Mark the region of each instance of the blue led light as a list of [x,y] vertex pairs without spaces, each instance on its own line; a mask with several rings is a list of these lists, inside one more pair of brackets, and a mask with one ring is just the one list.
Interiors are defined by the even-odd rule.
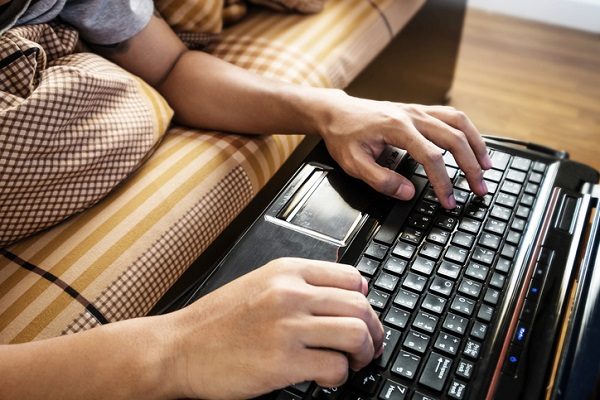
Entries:
[[518,357],[517,357],[513,355],[512,354],[509,358],[509,361],[514,364],[515,363],[519,362],[518,361]]
[[537,294],[539,289],[536,287],[531,287],[531,293],[536,294]]
[[526,332],[526,328],[524,327],[519,327],[518,331],[517,329],[516,339],[520,342],[521,342],[524,340]]

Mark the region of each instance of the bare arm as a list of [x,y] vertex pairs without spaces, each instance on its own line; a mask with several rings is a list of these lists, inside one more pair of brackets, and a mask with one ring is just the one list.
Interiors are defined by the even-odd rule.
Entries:
[[441,157],[443,149],[450,150],[465,173],[473,191],[481,196],[487,192],[483,179],[483,170],[492,167],[486,148],[477,130],[464,114],[449,107],[415,105],[373,101],[351,97],[339,90],[306,87],[270,80],[220,60],[208,54],[188,50],[162,19],[154,17],[144,30],[115,50],[101,51],[104,55],[156,87],[173,107],[178,121],[188,126],[244,133],[293,133],[318,134],[322,136],[331,154],[349,174],[362,179],[380,192],[405,200],[414,196],[414,187],[407,179],[394,172],[378,166],[374,161],[388,143],[406,149],[414,158],[423,164],[443,207],[452,208],[455,204],[451,184]]

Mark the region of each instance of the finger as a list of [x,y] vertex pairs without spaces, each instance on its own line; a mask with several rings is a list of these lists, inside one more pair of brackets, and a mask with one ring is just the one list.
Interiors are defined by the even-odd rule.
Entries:
[[415,125],[423,135],[431,141],[448,150],[452,153],[459,166],[464,172],[468,182],[473,192],[480,196],[487,194],[487,187],[483,179],[483,172],[479,163],[464,133],[457,129],[450,126],[438,119],[427,115],[426,117],[415,120]]
[[379,351],[383,342],[384,332],[383,327],[376,314],[365,297],[358,293],[346,290],[333,288],[315,288],[307,304],[308,311],[313,315],[320,316],[343,317],[348,317],[360,320],[367,326],[370,335],[373,341],[373,346],[376,351]]
[[358,370],[369,364],[374,358],[375,350],[372,339],[366,324],[359,319],[346,317],[316,317],[309,324],[305,324],[299,328],[299,333],[305,346],[312,348],[324,348],[339,351],[347,354],[350,368],[354,370]]
[[331,287],[353,291],[357,291],[365,295],[369,285],[365,279],[355,267],[349,265],[317,260],[297,259],[301,262],[303,267],[299,270],[303,279],[309,284],[314,286]]
[[337,351],[307,348],[300,353],[293,363],[298,366],[299,370],[298,382],[309,381],[315,381],[319,386],[326,387],[338,387],[344,384],[348,377],[349,362],[347,357],[343,354]]
[[[443,157],[443,150],[425,138],[417,129],[414,125],[407,125],[405,128],[405,142],[403,146],[415,160],[423,165],[429,179],[440,202],[444,208],[451,209],[456,207],[456,202],[453,192],[453,186],[448,176]],[[402,146],[398,143],[393,142],[400,142],[400,137],[393,136],[385,138],[391,145]]]
[[409,200],[414,196],[415,190],[414,186],[411,181],[394,171],[378,165],[375,161],[372,155],[360,151],[355,154],[356,166],[360,178],[366,182],[370,186],[379,192],[389,196],[394,197],[400,200]]
[[485,143],[480,133],[471,120],[462,112],[451,107],[437,106],[428,106],[425,111],[430,115],[443,121],[447,124],[462,131],[465,135],[481,167],[486,170],[492,168],[492,163]]

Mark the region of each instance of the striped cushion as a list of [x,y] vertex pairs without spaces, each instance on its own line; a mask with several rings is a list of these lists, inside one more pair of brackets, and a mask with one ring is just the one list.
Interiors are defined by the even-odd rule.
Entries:
[[[270,178],[301,140],[301,136],[281,136],[247,137],[173,127],[161,146],[136,175],[96,206],[50,230],[0,251],[0,342],[23,342],[82,330],[107,322],[144,315],[187,267],[218,235]],[[264,10],[253,12],[241,23],[225,31],[222,40],[213,50],[219,57],[263,75],[314,86],[345,87],[420,7],[425,0],[329,0],[323,12],[312,16],[284,15]]]

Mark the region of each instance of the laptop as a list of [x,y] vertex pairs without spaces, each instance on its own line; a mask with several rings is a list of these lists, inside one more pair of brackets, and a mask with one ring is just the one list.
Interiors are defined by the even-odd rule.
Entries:
[[598,171],[568,159],[568,154],[506,138],[485,137],[494,167],[483,174],[490,192],[484,198],[473,195],[450,152],[443,156],[453,184],[458,207],[447,211],[440,206],[423,169],[403,151],[389,146],[378,161],[410,178],[417,192],[411,201],[399,201],[384,196],[345,174],[327,153],[322,143],[317,146],[276,196],[184,302],[188,304],[240,276],[276,258],[288,255],[353,264],[369,282],[368,299],[385,328],[384,354],[363,370],[350,374],[347,383],[337,388],[324,388],[307,381],[263,397],[277,399],[415,399],[583,399],[600,398],[600,270],[598,254],[600,227]]

